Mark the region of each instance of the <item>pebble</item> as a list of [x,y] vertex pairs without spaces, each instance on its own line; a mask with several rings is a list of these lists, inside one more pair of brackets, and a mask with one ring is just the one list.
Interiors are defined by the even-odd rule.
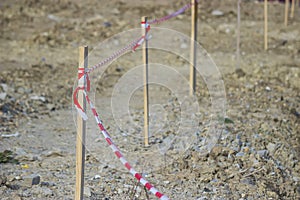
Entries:
[[51,14],[50,13],[47,17],[47,18],[56,22],[60,22],[61,20],[61,18]]
[[267,91],[271,91],[271,88],[268,86],[266,86],[265,90]]
[[24,156],[28,154],[23,148],[17,147],[16,146],[15,151],[18,156]]
[[276,148],[277,145],[273,143],[268,143],[267,148],[268,151],[273,154],[275,152]]
[[111,13],[116,15],[120,14],[120,10],[117,8],[115,8],[111,10]]
[[47,109],[51,111],[54,111],[55,109],[55,105],[50,103],[48,104],[46,104]]
[[241,157],[245,155],[245,153],[243,152],[239,152],[235,155],[238,157]]
[[56,185],[54,182],[41,182],[40,184],[41,186],[52,187]]
[[95,180],[96,179],[100,179],[102,177],[100,175],[96,175],[92,178]]
[[41,100],[39,101],[45,102],[46,100],[46,98],[41,96],[31,96],[30,99],[35,100]]
[[1,83],[0,85],[5,92],[9,89],[8,88],[7,84]]
[[105,22],[103,23],[104,27],[111,27],[112,26],[111,22]]
[[118,189],[118,194],[122,194],[123,192],[123,190],[119,188]]
[[84,195],[88,197],[91,197],[92,196],[91,189],[88,187],[84,187]]
[[3,185],[5,185],[7,181],[7,177],[3,175],[0,175],[0,187]]
[[25,176],[23,177],[23,181],[24,179],[23,184],[24,186],[31,187],[33,185],[38,185],[40,182],[40,177],[39,175],[31,174],[33,175]]
[[260,157],[264,157],[268,154],[268,150],[258,150],[257,153]]
[[4,100],[6,98],[7,94],[8,93],[3,92],[5,93],[0,93],[0,100]]
[[21,134],[18,132],[17,132],[13,134],[2,134],[1,137],[6,138],[13,137],[17,137]]
[[219,10],[213,10],[211,14],[214,16],[223,16],[224,14],[225,13]]
[[180,46],[181,49],[185,49],[189,46],[185,43],[182,43]]

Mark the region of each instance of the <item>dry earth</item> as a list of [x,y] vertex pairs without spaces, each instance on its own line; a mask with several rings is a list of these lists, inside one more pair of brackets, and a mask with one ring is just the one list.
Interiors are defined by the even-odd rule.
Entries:
[[[198,73],[198,88],[196,92],[196,102],[200,110],[187,110],[191,115],[184,116],[179,112],[184,109],[178,102],[179,97],[171,90],[161,85],[150,85],[150,128],[155,134],[152,141],[153,149],[142,148],[141,138],[136,136],[142,132],[143,114],[142,90],[140,88],[130,94],[129,113],[124,119],[127,129],[121,129],[112,111],[111,105],[114,88],[120,80],[142,61],[140,52],[126,54],[108,66],[100,77],[98,71],[92,82],[94,99],[104,124],[121,149],[137,169],[161,191],[173,199],[300,199],[300,127],[300,8],[296,7],[294,19],[290,19],[287,28],[283,24],[284,5],[279,3],[269,3],[269,51],[263,51],[263,4],[253,1],[242,1],[241,28],[241,70],[236,71],[236,1],[231,0],[219,1],[201,1],[199,11],[199,42],[216,64],[222,75],[226,94],[226,114],[222,134],[218,142],[211,151],[204,154],[198,152],[201,137],[208,137],[207,130],[210,121],[211,95],[202,78]],[[113,38],[108,42],[110,51],[123,47],[122,38],[114,39],[113,35],[138,27],[141,16],[146,15],[153,19],[162,17],[185,5],[188,1],[156,1],[144,0],[100,1],[90,0],[84,1],[56,0],[52,1],[30,0],[12,1],[5,0],[0,2],[0,192],[1,199],[73,199],[75,188],[75,152],[76,130],[73,118],[72,93],[76,76],[78,49],[80,45],[88,45],[91,53],[91,63],[100,61],[106,56],[97,54],[103,46],[99,45],[104,39]],[[145,191],[117,160],[102,138],[90,114],[87,135],[87,151],[85,173],[85,199],[156,199],[153,195]],[[166,143],[166,138],[179,134],[177,129],[181,120],[196,120],[196,132],[186,132],[187,136],[192,138],[196,133],[198,139],[189,143],[186,150],[175,147],[164,155],[160,151],[152,152],[156,146],[163,147]],[[151,62],[170,66],[188,79],[188,63],[177,55],[152,49],[149,53]],[[168,28],[189,35],[190,27],[190,10],[183,14],[166,22],[151,26]],[[181,52],[188,54],[187,41],[179,41]],[[29,183],[31,175],[40,176],[40,180],[35,186]],[[155,37],[153,28],[153,43],[165,36]],[[176,79],[171,79],[170,85],[177,85]],[[115,105],[123,104],[125,100],[121,98]],[[220,15],[212,15],[215,10],[221,11]],[[126,117],[131,117],[135,123],[130,122]],[[194,105],[190,98],[188,107]],[[157,160],[152,161],[154,153]],[[148,152],[151,156],[145,158]]]

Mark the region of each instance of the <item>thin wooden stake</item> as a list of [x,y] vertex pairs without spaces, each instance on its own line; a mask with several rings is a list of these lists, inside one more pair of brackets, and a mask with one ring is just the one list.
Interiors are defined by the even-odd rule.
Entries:
[[196,89],[196,58],[197,32],[197,27],[198,9],[198,5],[196,0],[191,0],[192,7],[191,10],[191,40],[190,59],[190,96],[193,96]]
[[268,0],[265,0],[264,3],[264,49],[267,50],[268,48]]
[[236,54],[237,58],[236,69],[239,69],[240,67],[240,8],[241,0],[238,0],[237,5],[237,48],[236,52],[237,56]]
[[[83,200],[84,186],[84,177],[85,155],[85,143],[86,127],[86,123],[78,113],[77,115],[77,128],[76,149],[76,185],[75,196],[75,200]],[[88,48],[89,47],[85,46],[83,47],[79,47],[79,67],[77,68],[87,68],[88,62],[87,58],[88,54]],[[79,103],[82,107],[85,112],[86,110],[86,101],[82,92],[78,92],[78,101]],[[83,79],[78,80],[78,86],[81,87],[85,86],[86,84],[85,78],[81,78]]]
[[284,23],[286,27],[288,24],[288,18],[289,4],[289,0],[285,0],[285,12]]
[[[149,146],[149,106],[148,87],[148,42],[146,38],[147,34],[147,27],[145,26],[146,27],[142,29],[142,35],[146,36],[145,37],[145,41],[144,41],[142,49],[143,49],[143,56],[144,70],[143,74],[144,86],[144,142],[145,146]],[[146,25],[147,23],[147,17],[145,16],[141,18],[142,23],[143,22],[145,22]]]
[[290,17],[291,19],[294,18],[295,2],[295,0],[292,0],[291,10]]

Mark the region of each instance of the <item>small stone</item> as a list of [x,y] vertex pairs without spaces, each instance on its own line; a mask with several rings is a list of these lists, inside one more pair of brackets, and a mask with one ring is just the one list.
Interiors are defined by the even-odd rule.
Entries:
[[111,22],[105,22],[103,23],[104,27],[107,27],[105,28],[110,27],[112,26]]
[[140,193],[142,191],[141,187],[137,187],[136,190],[137,193]]
[[46,104],[47,109],[51,111],[54,111],[55,109],[55,105],[53,104]]
[[2,134],[1,137],[6,138],[13,137],[17,137],[21,134],[18,132],[14,133],[16,134]]
[[245,153],[248,153],[250,149],[248,148],[250,147],[244,147],[243,150]]
[[56,185],[54,182],[41,182],[40,184],[41,186],[52,187]]
[[91,189],[88,187],[84,187],[84,195],[90,197],[92,196]]
[[123,192],[123,190],[119,188],[118,189],[118,194],[122,194]]
[[7,94],[5,93],[0,93],[0,100],[4,100],[6,98]]
[[111,10],[111,13],[116,15],[120,14],[120,10],[117,8],[115,8]]
[[17,90],[17,93],[21,94],[25,93],[25,89],[23,87],[19,87]]
[[41,100],[39,101],[45,102],[46,100],[46,98],[41,96],[31,96],[30,99],[35,100]]
[[32,175],[23,177],[24,183],[23,181],[24,186],[31,187],[33,185],[38,185],[40,182],[40,176],[38,175],[34,175],[34,174]]
[[0,175],[0,187],[3,185],[5,185],[7,181],[7,177],[3,175]]
[[257,153],[260,157],[265,157],[268,153],[268,151],[266,150],[258,150]]
[[60,17],[54,16],[56,15],[49,14],[47,17],[47,18],[56,22],[60,22],[61,21]]
[[5,92],[9,89],[8,88],[7,84],[2,83],[0,84],[2,88]]
[[239,68],[235,70],[236,75],[237,73],[238,78],[243,77],[247,74],[240,68]]
[[17,147],[16,146],[15,151],[18,156],[24,156],[28,154],[23,148]]
[[180,48],[185,49],[189,46],[185,43],[182,43],[180,46]]
[[277,145],[273,143],[268,143],[267,148],[270,153],[274,153],[276,149],[276,147]]
[[245,155],[245,153],[243,152],[239,152],[235,155],[238,157],[241,157]]
[[93,179],[100,179],[102,177],[99,175],[95,175]]
[[222,147],[220,146],[216,146],[214,147],[213,147],[210,153],[210,155],[214,158],[218,156],[222,153]]
[[211,14],[214,16],[220,16],[224,15],[224,12],[223,12],[219,10],[213,10]]
[[266,86],[265,90],[267,91],[271,91],[271,88],[268,86]]
[[300,112],[299,112],[294,108],[292,108],[291,111],[291,113],[295,115],[296,117],[300,118]]

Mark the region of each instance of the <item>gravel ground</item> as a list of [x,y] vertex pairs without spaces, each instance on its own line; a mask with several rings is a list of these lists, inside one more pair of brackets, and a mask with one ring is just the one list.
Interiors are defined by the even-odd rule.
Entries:
[[[294,19],[290,18],[287,28],[283,23],[284,5],[274,2],[269,4],[269,51],[263,51],[263,4],[255,1],[242,1],[241,20],[241,58],[240,69],[236,70],[236,1],[231,0],[221,1],[214,0],[201,2],[199,6],[199,42],[203,48],[199,52],[199,62],[208,67],[197,75],[197,88],[194,98],[187,96],[188,87],[189,63],[181,57],[189,54],[189,42],[182,37],[167,36],[175,41],[168,46],[174,51],[149,50],[151,66],[150,77],[154,84],[149,85],[151,147],[143,148],[143,138],[139,136],[143,131],[143,95],[141,86],[131,91],[130,82],[121,83],[140,69],[135,67],[142,64],[140,50],[119,58],[106,68],[100,69],[92,75],[92,96],[103,123],[132,165],[159,190],[173,199],[300,199],[300,130],[299,126],[300,118],[300,8],[296,6]],[[136,1],[78,1],[58,0],[52,1],[22,0],[17,3],[13,1],[1,1],[0,6],[0,193],[1,199],[73,199],[75,192],[75,152],[76,130],[73,118],[75,112],[72,103],[72,95],[76,73],[78,46],[88,45],[90,49],[90,65],[97,63],[127,42],[128,36],[136,31],[113,35],[138,27],[141,15],[159,19],[181,7],[189,1]],[[105,143],[89,113],[87,128],[87,150],[85,172],[85,199],[155,199],[154,195],[150,193],[129,174]],[[190,31],[190,10],[183,14],[164,23],[154,24],[151,30],[152,38],[148,44],[165,44],[167,40],[155,27],[162,27],[188,35]],[[222,80],[223,86],[218,91],[225,94],[226,113],[212,118],[214,94],[208,80]],[[200,151],[210,136],[210,130],[222,131],[217,143],[212,145],[209,151]],[[208,73],[216,65],[221,75],[216,79]],[[211,129],[213,118],[220,127]],[[180,94],[173,91],[172,86],[180,88]],[[127,113],[123,116],[121,110],[125,107]],[[159,83],[163,76],[165,85]],[[173,77],[170,72],[180,74]],[[187,128],[181,124],[192,124]],[[122,86],[120,91],[116,90],[117,86]],[[125,105],[127,96],[130,100]]]

